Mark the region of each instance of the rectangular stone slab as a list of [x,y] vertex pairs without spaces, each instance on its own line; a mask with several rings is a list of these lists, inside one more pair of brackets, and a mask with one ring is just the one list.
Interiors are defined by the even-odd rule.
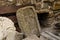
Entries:
[[20,8],[17,12],[16,14],[19,26],[21,29],[21,30],[26,36],[36,34],[38,37],[39,35],[40,28],[37,16],[37,12],[36,14],[34,7],[30,6],[28,6],[26,7]]

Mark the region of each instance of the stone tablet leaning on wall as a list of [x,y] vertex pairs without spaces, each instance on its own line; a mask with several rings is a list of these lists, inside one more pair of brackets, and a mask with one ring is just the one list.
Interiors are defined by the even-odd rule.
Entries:
[[33,6],[25,6],[27,7],[20,8],[17,12],[16,14],[19,26],[24,34],[27,36],[35,34],[35,35],[40,36],[40,30],[41,32],[40,25],[39,24],[37,15]]

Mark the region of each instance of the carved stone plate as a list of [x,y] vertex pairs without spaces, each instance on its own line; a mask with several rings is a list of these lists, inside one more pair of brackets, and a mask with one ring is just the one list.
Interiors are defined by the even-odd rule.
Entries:
[[40,28],[37,16],[37,12],[36,14],[34,7],[30,6],[26,6],[28,7],[21,8],[18,10],[16,14],[19,26],[20,27],[22,32],[26,35],[28,36],[29,35],[35,34],[39,36],[39,32]]

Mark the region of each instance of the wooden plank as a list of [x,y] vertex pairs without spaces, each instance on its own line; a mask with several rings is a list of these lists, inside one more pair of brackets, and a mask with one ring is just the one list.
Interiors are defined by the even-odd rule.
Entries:
[[13,5],[9,6],[4,6],[0,7],[0,14],[9,13],[13,13],[17,11],[20,7],[12,6]]

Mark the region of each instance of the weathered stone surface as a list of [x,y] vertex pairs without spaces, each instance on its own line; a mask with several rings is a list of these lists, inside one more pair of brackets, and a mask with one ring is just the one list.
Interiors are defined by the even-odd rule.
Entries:
[[56,1],[55,3],[54,1],[53,8],[55,10],[56,10],[60,9],[60,1]]
[[36,0],[37,3],[42,1],[40,0]]
[[23,38],[23,33],[16,32],[15,36],[15,40],[22,40]]
[[16,15],[18,20],[19,26],[21,29],[21,30],[26,36],[34,34],[39,35],[39,31],[41,31],[40,28],[38,20],[37,15],[35,11],[34,7],[30,6],[22,8],[21,8],[17,11]]
[[55,0],[44,0],[42,1],[49,2],[53,2]]
[[50,40],[60,40],[60,37],[56,35],[55,34],[50,32],[51,31],[46,31],[41,33],[42,36],[40,37],[41,39]]
[[40,40],[49,40],[45,38],[46,37],[40,36]]
[[16,0],[16,6],[19,6],[23,4],[23,1],[21,0]]
[[23,34],[15,31],[13,32],[9,32],[5,40],[22,40],[23,38]]
[[[13,40],[15,35],[15,32],[16,28],[14,27],[14,23],[9,19],[5,17],[0,17],[0,40],[4,39],[2,38],[7,38],[5,39],[9,38]],[[9,34],[12,33],[12,35]],[[8,35],[8,36],[7,37],[7,35]],[[10,36],[9,37],[9,35],[10,35]]]
[[5,6],[6,4],[6,2],[2,1],[0,1],[0,6]]
[[31,4],[31,0],[16,0],[16,6],[27,5],[27,4]]
[[8,33],[5,40],[15,40],[15,38],[16,32],[14,31],[10,31],[12,32],[8,32]]
[[17,32],[13,22],[9,19],[5,17],[0,17],[0,40],[22,40],[23,36],[23,33],[21,33]]
[[3,1],[5,0],[0,0],[0,7],[3,6],[10,6],[8,5],[12,6],[10,5],[15,5],[16,1],[14,0],[7,0]]
[[41,2],[39,2],[35,4],[35,9],[38,13],[40,11],[41,7]]
[[36,4],[36,0],[31,0],[31,4]]
[[55,33],[59,34],[60,32],[60,12],[59,12],[55,14],[55,18],[54,27]]
[[[48,17],[50,14],[45,16],[47,16],[46,18],[44,16],[43,19],[45,18],[45,20],[43,20],[42,19],[40,20],[42,23],[43,24],[43,29],[42,29],[42,32],[47,31],[54,33],[54,34],[59,35],[60,32],[60,12],[54,14],[53,12],[54,16]],[[46,19],[46,18],[48,18]],[[42,20],[42,21],[41,20]],[[45,27],[45,28],[44,28]]]
[[35,4],[39,2],[41,2],[41,0],[31,0],[31,4]]
[[23,2],[23,4],[29,4],[30,3],[31,5],[31,0],[22,0]]
[[32,35],[28,37],[22,40],[40,40],[36,35]]

